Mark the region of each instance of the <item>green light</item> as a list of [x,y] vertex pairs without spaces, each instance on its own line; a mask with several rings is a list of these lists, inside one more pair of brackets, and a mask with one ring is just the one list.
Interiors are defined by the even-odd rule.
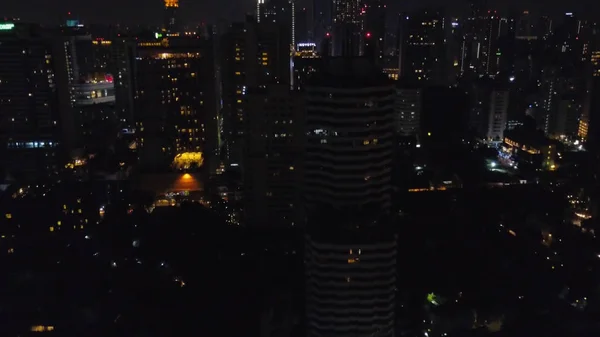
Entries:
[[163,35],[160,33],[156,32],[155,34],[155,38],[157,39],[162,38]]
[[430,293],[428,294],[427,295],[427,301],[433,305],[435,306],[439,305],[437,298],[437,297],[434,293]]
[[14,23],[3,23],[1,24],[0,25],[0,30],[12,30],[14,27],[15,26]]

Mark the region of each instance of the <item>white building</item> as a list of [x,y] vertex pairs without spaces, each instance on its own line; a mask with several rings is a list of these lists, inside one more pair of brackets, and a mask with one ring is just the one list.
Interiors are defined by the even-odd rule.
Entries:
[[491,141],[502,141],[504,138],[504,131],[507,126],[507,119],[509,103],[509,90],[494,90],[491,94],[489,116],[488,122],[487,139]]

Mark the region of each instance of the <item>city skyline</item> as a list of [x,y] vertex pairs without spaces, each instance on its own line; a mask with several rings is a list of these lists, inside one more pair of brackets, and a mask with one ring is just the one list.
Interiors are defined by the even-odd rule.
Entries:
[[[113,0],[106,0],[102,2],[80,2],[73,0],[64,0],[59,3],[40,0],[28,0],[19,2],[3,2],[0,6],[0,13],[7,18],[17,17],[26,22],[41,22],[45,24],[54,24],[61,23],[68,13],[88,24],[114,24],[137,25],[143,24],[160,25],[163,19],[163,1],[159,0],[146,1],[136,0],[123,1]],[[226,3],[201,0],[183,0],[180,5],[186,10],[182,12],[182,18],[187,24],[214,23],[219,19],[232,20],[242,20],[246,13],[252,13],[256,5],[254,0],[227,0]],[[585,17],[600,10],[600,3],[592,0],[581,0],[574,2],[566,2],[552,1],[541,3],[535,0],[526,0],[522,1],[512,0],[506,1],[494,0],[488,2],[487,8],[496,8],[501,11],[507,11],[512,8],[519,10],[529,10],[536,15],[559,15],[565,12],[571,12],[580,13]],[[457,15],[468,9],[468,1],[456,1],[452,4],[441,0],[424,0],[400,2],[387,1],[393,11],[409,11],[429,7],[443,7],[451,15]],[[300,0],[300,5],[305,6],[308,0]]]

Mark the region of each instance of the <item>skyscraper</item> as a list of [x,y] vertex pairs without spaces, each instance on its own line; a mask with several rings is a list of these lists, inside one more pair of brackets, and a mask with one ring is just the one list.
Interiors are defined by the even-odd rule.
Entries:
[[9,22],[0,24],[0,43],[2,47],[0,53],[0,132],[0,168],[19,180],[27,180],[45,176],[54,171],[59,163],[59,146],[62,142],[61,121],[59,103],[60,99],[55,76],[57,63],[65,60],[55,59],[53,50],[59,49],[61,45],[52,43],[38,26],[25,24],[16,24]]
[[179,0],[164,0],[164,19],[163,32],[168,36],[178,36],[181,28],[178,15]]
[[332,56],[358,56],[362,54],[361,45],[364,29],[364,17],[363,19],[364,10],[362,0],[334,0],[334,14],[332,27],[333,41]]
[[291,63],[290,58],[290,35],[286,26],[271,22],[257,22],[252,18],[248,18],[246,22],[233,23],[224,35],[221,44],[223,88],[223,109],[225,153],[229,163],[239,165],[243,162],[243,147],[246,98],[245,96],[250,88],[264,88],[272,84],[290,84]]
[[443,65],[445,60],[444,47],[444,31],[443,24],[444,18],[441,12],[437,11],[432,11],[424,10],[412,15],[404,15],[401,19],[401,35],[402,51],[400,69],[400,76],[404,81],[412,83],[427,83],[438,82],[442,79],[443,69]]
[[136,125],[141,165],[149,170],[165,170],[171,168],[182,170],[194,169],[203,165],[205,160],[213,161],[217,146],[217,109],[215,100],[216,90],[213,48],[212,41],[190,37],[174,37],[167,39],[139,42],[137,48],[135,109],[139,112],[136,116]]
[[307,336],[393,336],[394,332],[396,238],[388,226],[391,191],[391,172],[394,144],[393,136],[395,91],[385,75],[375,69],[369,60],[362,58],[333,58],[325,60],[325,67],[307,88],[306,143],[303,184],[307,215],[307,229],[305,254],[307,285]]
[[244,184],[244,208],[246,216],[246,223],[250,226],[294,226],[302,219],[302,198],[300,186],[302,153],[304,141],[303,123],[305,110],[303,97],[299,91],[291,91],[288,85],[280,84],[268,86],[264,89],[257,88],[250,90],[247,96],[247,108],[248,114],[245,127],[245,141],[243,174]]
[[378,64],[383,64],[385,53],[386,17],[386,6],[382,0],[370,0],[365,2],[364,7],[365,12],[364,17],[364,23],[365,55]]

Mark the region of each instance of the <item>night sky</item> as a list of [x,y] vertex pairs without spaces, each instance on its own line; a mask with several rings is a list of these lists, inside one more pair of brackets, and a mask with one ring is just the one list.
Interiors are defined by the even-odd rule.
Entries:
[[[159,24],[162,22],[162,0],[100,0],[92,1],[70,0],[1,0],[0,5],[0,16],[13,17],[19,17],[24,21],[48,23],[57,23],[62,22],[60,18],[70,11],[85,23]],[[256,0],[181,0],[182,17],[187,23],[214,22],[219,18],[230,20],[241,19],[246,12],[252,11]],[[490,5],[502,10],[507,10],[511,5],[518,9],[528,9],[534,13],[541,13],[555,15],[566,12],[595,13],[600,17],[600,0],[580,0],[576,1],[558,0],[489,0]],[[458,14],[467,7],[466,0],[457,1],[433,0],[387,0],[393,10],[410,10],[425,6],[444,6],[452,14]],[[297,0],[301,3],[309,0]]]

